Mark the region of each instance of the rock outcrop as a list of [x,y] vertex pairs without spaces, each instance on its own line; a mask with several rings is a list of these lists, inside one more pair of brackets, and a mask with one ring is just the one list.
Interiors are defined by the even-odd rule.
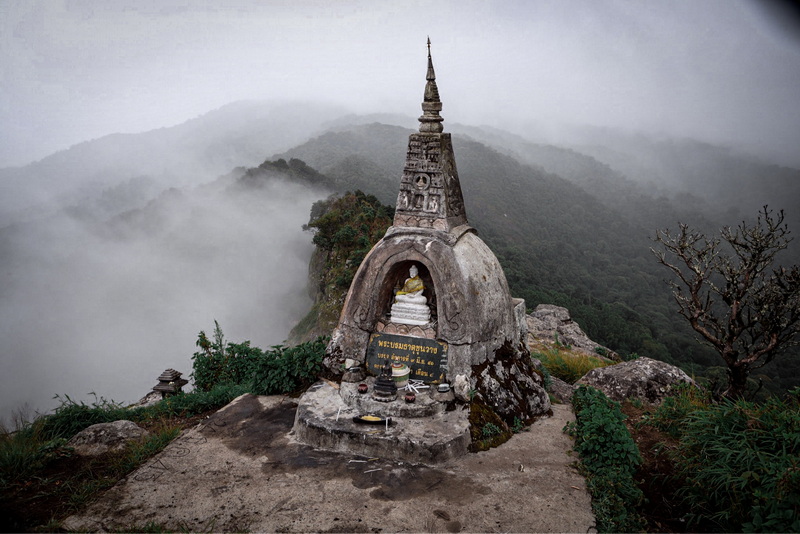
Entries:
[[539,304],[527,318],[529,340],[532,339],[554,343],[558,342],[565,345],[569,345],[573,350],[578,350],[595,356],[599,356],[597,349],[601,348],[604,355],[613,360],[619,360],[618,356],[611,350],[589,339],[576,322],[572,320],[569,311],[565,308],[548,304]]
[[621,363],[611,366],[593,369],[578,381],[576,385],[586,384],[600,390],[612,400],[621,401],[631,398],[639,398],[652,404],[660,404],[665,397],[669,396],[678,384],[685,383],[695,385],[694,381],[682,370],[664,362],[643,357],[635,360]]
[[516,418],[528,424],[534,417],[551,414],[551,403],[544,386],[544,379],[535,369],[533,363],[526,357],[515,358],[510,354],[492,362],[488,361],[473,368],[475,399],[489,405],[507,424],[511,425]]
[[145,407],[154,405],[163,400],[161,393],[155,391],[151,391],[144,396],[137,402],[128,408]]
[[570,403],[576,387],[556,377],[551,377],[551,383],[548,392],[557,400],[562,403]]
[[108,423],[100,423],[91,426],[76,434],[66,445],[75,449],[76,454],[84,456],[97,456],[112,451],[122,450],[129,441],[138,439],[150,433],[129,420],[119,420]]

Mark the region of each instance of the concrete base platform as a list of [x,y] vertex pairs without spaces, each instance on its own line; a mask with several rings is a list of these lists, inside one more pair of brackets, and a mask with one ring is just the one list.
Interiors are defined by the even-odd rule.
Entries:
[[[372,400],[369,395],[358,395],[353,384],[342,383],[341,390],[329,383],[323,382],[313,387],[300,398],[293,430],[298,441],[316,448],[366,456],[400,460],[416,464],[438,465],[467,454],[470,441],[468,411],[462,408],[446,412],[444,403],[436,401],[429,393],[419,394],[417,402],[408,404],[401,400],[385,403]],[[353,417],[369,414],[392,418],[390,424],[372,425],[353,422]]]

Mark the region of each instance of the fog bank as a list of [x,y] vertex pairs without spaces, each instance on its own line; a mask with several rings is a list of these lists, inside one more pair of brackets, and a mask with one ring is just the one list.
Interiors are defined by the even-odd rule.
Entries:
[[302,231],[313,202],[326,194],[277,179],[258,189],[234,190],[218,183],[187,191],[168,190],[145,207],[106,221],[86,217],[82,212],[64,213],[34,223],[18,224],[0,230],[0,328],[2,373],[0,377],[0,416],[5,418],[23,404],[40,411],[55,407],[54,394],[67,394],[74,399],[90,399],[89,392],[120,402],[133,402],[149,391],[164,368],[175,368],[188,377],[198,331],[211,331],[217,319],[229,340],[238,342],[246,339],[263,348],[280,343],[311,304],[306,292],[307,268],[312,248],[310,235]]
[[558,131],[563,124],[602,126],[693,138],[747,149],[779,163],[800,166],[800,44],[797,18],[786,11],[763,9],[765,4],[794,4],[788,0],[654,0],[640,3],[627,0],[456,0],[396,2],[295,0],[291,2],[244,0],[214,3],[180,0],[92,2],[38,2],[5,0],[0,9],[0,166],[23,164],[73,144],[114,132],[138,132],[176,124],[236,100],[286,98],[339,103],[358,112],[417,112],[425,73],[426,37],[430,35],[445,119],[509,129],[524,135],[528,130]]

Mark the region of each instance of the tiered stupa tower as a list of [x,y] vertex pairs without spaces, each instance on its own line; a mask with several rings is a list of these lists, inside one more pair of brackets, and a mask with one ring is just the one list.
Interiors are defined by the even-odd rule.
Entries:
[[[419,131],[410,135],[393,224],[363,260],[349,289],[338,324],[328,346],[324,362],[329,371],[342,377],[336,388],[329,381],[309,390],[300,400],[294,427],[296,439],[316,447],[425,463],[439,463],[466,453],[470,442],[468,403],[479,403],[510,425],[516,419],[526,422],[549,411],[550,405],[541,377],[532,368],[526,344],[527,330],[525,301],[510,297],[507,281],[496,257],[468,223],[450,134],[443,132],[442,107],[428,42],[428,64]],[[398,376],[416,388],[415,402],[407,404],[387,387],[387,368],[398,368]],[[365,413],[385,426],[379,431],[361,428]]]
[[394,222],[394,227],[408,227],[431,228],[442,231],[448,232],[467,223],[462,192],[460,186],[450,134],[443,132],[443,119],[439,113],[442,109],[430,49],[430,40],[428,40],[428,64],[425,89],[422,105],[423,114],[419,119],[420,123],[419,132],[410,136],[405,166],[400,186]]
[[[438,358],[412,358],[412,377],[474,388],[481,382],[475,374],[483,371],[487,363],[502,359],[514,361],[527,352],[526,343],[527,329],[524,300],[511,298],[503,270],[496,257],[468,222],[450,134],[444,132],[441,101],[428,40],[427,74],[418,131],[410,135],[393,224],[365,258],[355,275],[327,352],[326,366],[337,373],[346,359],[366,364],[368,373],[379,374],[381,358],[402,359],[402,351],[383,350],[387,345],[378,341],[389,339],[394,347],[404,344],[439,343]],[[426,325],[406,324],[396,321],[391,311],[413,266],[425,288],[420,294],[430,310],[430,320]],[[417,362],[425,360],[421,368]]]

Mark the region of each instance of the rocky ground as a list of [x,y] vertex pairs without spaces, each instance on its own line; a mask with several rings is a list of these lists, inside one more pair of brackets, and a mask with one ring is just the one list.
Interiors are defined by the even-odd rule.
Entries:
[[554,406],[554,417],[540,419],[527,431],[517,434],[504,445],[483,453],[470,454],[437,468],[394,461],[325,452],[296,443],[290,432],[296,408],[291,399],[245,395],[187,432],[80,513],[67,518],[62,525],[71,530],[134,530],[153,523],[169,529],[198,531],[343,532],[533,532],[588,532],[593,528],[594,520],[584,481],[574,467],[570,440],[561,430],[573,416],[568,406]]

